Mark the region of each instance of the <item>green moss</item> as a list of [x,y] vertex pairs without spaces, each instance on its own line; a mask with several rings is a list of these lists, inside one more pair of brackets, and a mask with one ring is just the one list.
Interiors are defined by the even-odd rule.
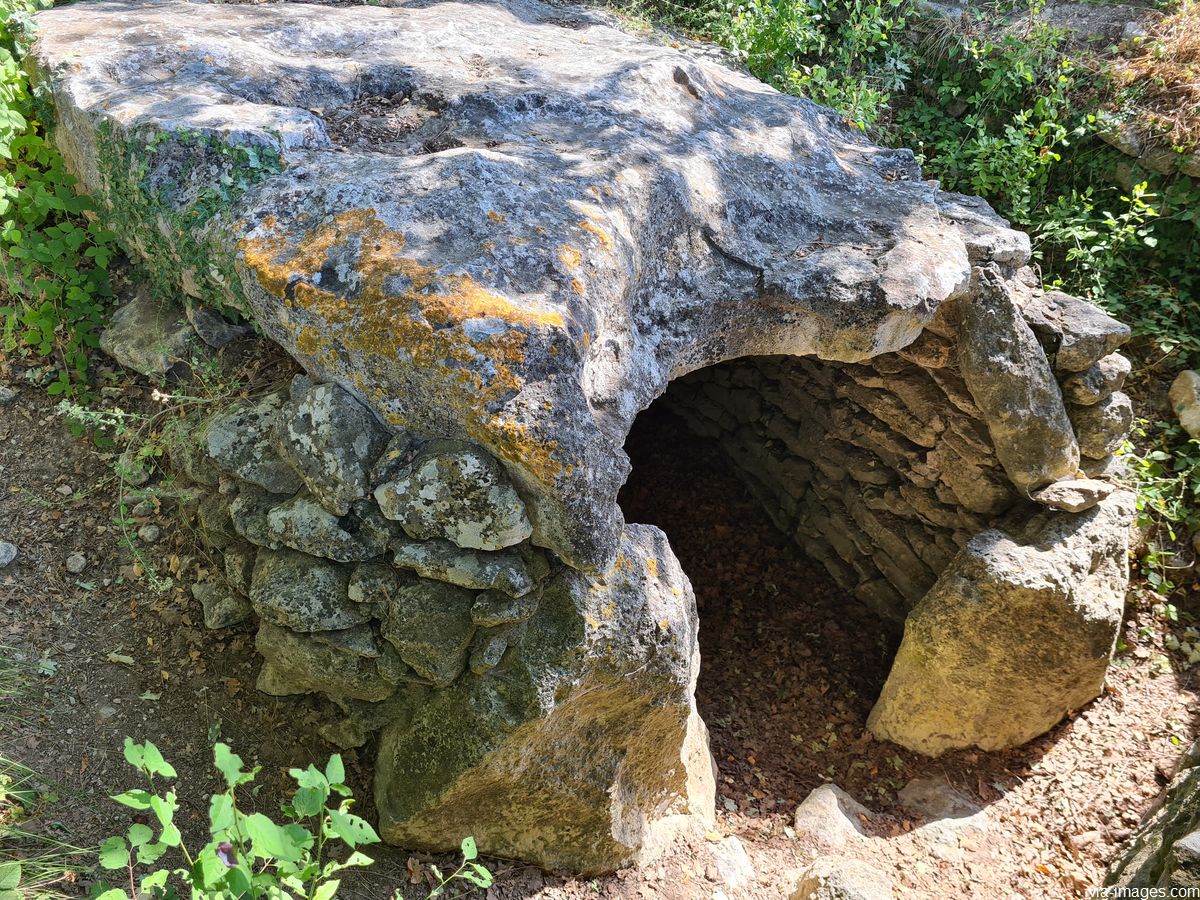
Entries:
[[100,176],[101,215],[127,252],[159,292],[176,294],[180,289],[193,298],[219,309],[249,313],[233,263],[234,256],[227,242],[232,231],[234,206],[249,189],[285,168],[278,151],[272,147],[230,143],[213,136],[190,131],[124,130],[105,122],[97,131],[97,164]]

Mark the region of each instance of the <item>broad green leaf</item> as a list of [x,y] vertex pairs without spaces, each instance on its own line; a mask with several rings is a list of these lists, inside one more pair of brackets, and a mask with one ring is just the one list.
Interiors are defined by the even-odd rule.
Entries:
[[127,839],[130,845],[135,848],[148,843],[153,839],[153,830],[146,825],[138,823],[131,826],[127,833]]
[[333,754],[328,761],[325,772],[325,777],[330,785],[339,785],[344,783],[345,779],[345,770],[343,761],[340,754]]
[[129,900],[128,894],[123,889],[114,888],[104,892],[94,899],[97,900]]
[[476,859],[478,855],[478,851],[475,839],[471,835],[463,839],[461,843],[461,851],[465,861],[470,861]]
[[101,845],[99,851],[99,862],[103,868],[113,870],[126,868],[130,859],[128,847],[124,839],[118,836],[114,836],[105,840]]
[[350,848],[355,848],[361,844],[369,844],[378,843],[380,839],[370,824],[358,816],[338,810],[331,809],[329,813],[331,826],[335,834],[343,840]]
[[140,881],[140,887],[139,889],[142,894],[149,894],[152,889],[161,889],[165,887],[169,873],[166,869],[161,869],[143,877]]
[[216,743],[214,747],[214,765],[222,775],[229,787],[235,787],[253,780],[256,769],[252,772],[245,772],[242,768],[244,764],[242,758],[236,754],[224,743]]
[[21,867],[19,862],[14,861],[0,862],[0,890],[14,890],[19,886],[21,878]]
[[227,793],[215,794],[211,799],[209,812],[210,826],[211,833],[216,834],[223,832],[233,827],[235,820],[235,808],[233,798]]
[[242,824],[242,829],[252,842],[252,851],[257,857],[293,861],[299,859],[301,852],[285,829],[277,825],[260,812],[246,817]]
[[313,900],[329,900],[336,896],[337,889],[340,885],[340,880],[335,879],[321,884],[313,894]]
[[[131,738],[127,736],[124,741],[123,749],[124,757],[129,764],[140,769],[143,765],[145,750],[141,745],[135,743]],[[133,660],[129,659],[131,665]],[[110,657],[116,654],[109,654]]]
[[157,747],[151,742],[147,741],[144,750],[144,766],[152,774],[160,775],[170,778],[176,777],[176,770],[165,760]]
[[136,857],[138,863],[145,865],[153,864],[165,854],[169,848],[168,844],[161,842],[153,842],[138,847]]
[[298,816],[305,817],[317,815],[322,809],[327,795],[327,791],[314,787],[302,787],[295,792],[292,802],[292,806]]

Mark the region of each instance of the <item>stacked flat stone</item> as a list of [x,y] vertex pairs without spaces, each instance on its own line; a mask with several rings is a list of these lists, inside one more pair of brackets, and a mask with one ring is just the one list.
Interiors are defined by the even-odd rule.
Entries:
[[[532,548],[525,506],[496,462],[477,448],[448,441],[421,441],[408,434],[389,435],[365,406],[335,384],[316,384],[300,374],[289,386],[218,413],[194,437],[217,476],[216,489],[203,499],[200,524],[205,542],[224,551],[228,588],[245,596],[262,623],[256,643],[265,660],[258,687],[275,695],[320,691],[337,701],[382,702],[407,686],[446,687],[468,669],[479,675],[496,666],[537,607],[538,592],[553,570],[544,552]],[[330,733],[366,736],[342,725]]]

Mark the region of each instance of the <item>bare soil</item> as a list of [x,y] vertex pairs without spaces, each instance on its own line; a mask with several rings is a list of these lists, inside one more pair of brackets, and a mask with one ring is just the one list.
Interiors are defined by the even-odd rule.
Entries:
[[[656,864],[588,882],[558,878],[514,862],[488,860],[499,879],[489,898],[683,898],[787,896],[796,876],[818,851],[789,830],[794,809],[813,787],[832,780],[874,811],[866,826],[879,838],[844,848],[891,874],[899,897],[1071,898],[1100,883],[1104,865],[1161,789],[1179,754],[1196,730],[1196,671],[1178,671],[1160,645],[1164,625],[1135,593],[1130,599],[1121,654],[1105,695],[1048,735],[1019,750],[995,754],[957,753],[931,761],[871,738],[863,727],[899,637],[837,588],[768,521],[709,442],[691,436],[682,423],[657,405],[642,415],[628,444],[635,471],[621,499],[628,519],[662,526],[694,584],[700,608],[703,669],[697,694],[721,772],[716,831],[685,844]],[[289,793],[288,767],[323,761],[334,750],[316,737],[316,724],[332,711],[319,697],[269,698],[253,689],[258,666],[250,630],[207,632],[186,587],[211,563],[164,508],[147,512],[133,525],[159,524],[163,537],[140,547],[147,565],[137,562],[118,527],[114,453],[72,433],[31,373],[0,356],[0,383],[19,389],[16,401],[0,408],[0,538],[18,545],[20,556],[0,575],[0,655],[16,662],[25,682],[24,695],[0,704],[0,755],[34,768],[44,795],[23,827],[84,848],[128,827],[131,815],[106,797],[135,783],[120,753],[124,736],[155,741],[180,772],[181,826],[193,841],[203,834],[208,793],[217,787],[210,765],[212,740],[221,739],[264,768],[246,805],[272,813]],[[916,817],[899,806],[895,793],[911,778],[930,774],[943,778],[987,809],[988,829],[934,853]],[[372,847],[377,864],[341,892],[347,898],[424,897],[432,861],[445,868],[454,858]],[[742,893],[721,884],[713,863],[710,840],[737,835],[753,862],[757,880]],[[104,405],[155,411],[153,384],[110,372]],[[369,747],[343,754],[363,813],[371,817]],[[70,893],[85,894],[92,877],[83,854]],[[163,592],[152,589],[146,566],[175,583]],[[82,572],[70,573],[66,560],[77,552],[86,558]]]

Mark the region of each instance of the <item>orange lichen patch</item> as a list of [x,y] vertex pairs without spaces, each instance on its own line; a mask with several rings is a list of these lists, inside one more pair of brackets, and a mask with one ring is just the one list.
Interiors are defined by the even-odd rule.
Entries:
[[490,210],[487,212],[487,216],[494,224],[499,224],[505,221],[506,217],[504,214],[494,210]]
[[610,235],[602,228],[594,222],[585,219],[579,222],[578,227],[596,236],[603,248],[607,250],[611,250],[613,246],[613,241]]
[[[298,351],[331,365],[335,346],[359,355],[370,370],[371,359],[382,360],[384,367],[400,358],[429,375],[429,394],[457,411],[469,435],[547,484],[570,467],[556,457],[557,441],[539,441],[527,427],[500,420],[495,411],[524,386],[518,370],[525,360],[525,346],[532,330],[565,327],[561,312],[524,308],[462,274],[447,275],[402,254],[406,236],[382,223],[374,209],[348,211],[298,237],[274,230],[275,222],[262,221],[269,234],[240,242],[242,256],[262,287],[292,307],[302,323],[294,334]],[[342,296],[313,283],[336,248],[340,265],[351,267],[355,283],[350,296]],[[462,323],[481,318],[497,319],[511,326],[500,332],[472,338]],[[389,401],[378,386],[369,386],[360,371],[350,373],[357,388],[382,407]]]
[[585,292],[585,285],[577,278],[573,278],[570,283],[572,288],[576,294],[583,295]]
[[556,248],[556,252],[563,265],[571,269],[577,268],[581,264],[582,258],[581,252],[577,249],[569,245],[564,244]]

